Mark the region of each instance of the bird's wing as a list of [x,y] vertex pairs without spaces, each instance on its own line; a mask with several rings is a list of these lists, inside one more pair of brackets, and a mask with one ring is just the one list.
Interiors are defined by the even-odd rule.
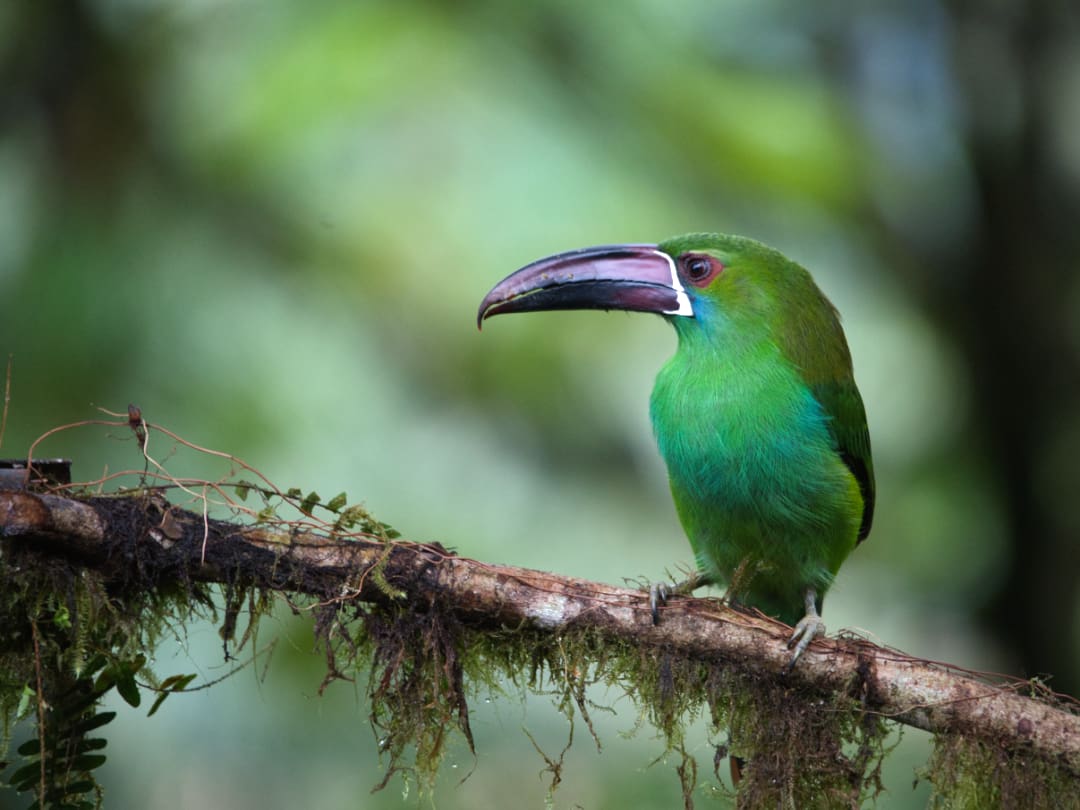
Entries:
[[841,458],[856,478],[863,496],[864,506],[857,542],[864,540],[870,532],[875,504],[875,485],[869,435],[863,403],[849,370],[845,379],[812,386],[812,391],[829,418],[828,424]]
[[856,478],[863,496],[864,506],[858,537],[859,543],[866,538],[871,528],[875,503],[875,485],[869,435],[864,406],[853,377],[851,357],[836,310],[820,291],[816,291],[819,300],[807,307],[805,298],[789,312],[780,335],[781,349],[790,362],[794,364],[828,417],[828,425],[840,456]]

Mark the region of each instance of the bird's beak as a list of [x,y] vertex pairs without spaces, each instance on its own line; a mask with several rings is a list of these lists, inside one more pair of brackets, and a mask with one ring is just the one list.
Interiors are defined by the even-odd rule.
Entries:
[[689,297],[679,280],[673,259],[654,245],[636,244],[586,248],[558,254],[529,264],[502,280],[483,299],[478,312],[478,325],[491,316],[504,313],[544,310],[611,309],[658,313],[668,315],[693,315],[693,310]]

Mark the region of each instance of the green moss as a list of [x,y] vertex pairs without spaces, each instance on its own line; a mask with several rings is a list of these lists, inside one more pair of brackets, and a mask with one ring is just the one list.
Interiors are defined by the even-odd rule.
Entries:
[[[92,774],[105,760],[106,739],[99,732],[115,715],[97,711],[102,698],[113,689],[133,707],[142,701],[138,681],[153,684],[157,680],[146,664],[164,631],[187,622],[196,606],[208,605],[208,594],[195,588],[165,592],[142,578],[136,564],[125,581],[107,580],[100,574],[57,557],[38,554],[30,543],[6,542],[0,549],[0,712],[4,742],[0,751],[0,778],[9,788],[34,795],[42,805],[52,807],[92,807],[101,805],[102,793]],[[24,720],[35,726],[35,737],[20,745],[11,761],[5,756],[14,725]]]
[[[852,683],[848,694],[830,695],[801,691],[780,675],[753,677],[731,661],[688,659],[671,650],[639,648],[591,629],[571,629],[555,635],[526,627],[473,627],[436,599],[422,603],[397,601],[388,607],[355,606],[345,602],[327,606],[318,623],[333,674],[346,678],[362,672],[368,676],[371,721],[388,765],[380,789],[397,776],[430,792],[453,733],[475,753],[469,721],[469,701],[514,689],[550,697],[568,721],[568,746],[556,754],[536,748],[550,777],[549,791],[557,791],[568,751],[581,722],[601,747],[591,715],[609,709],[590,700],[594,686],[628,694],[639,712],[633,730],[648,726],[659,730],[666,745],[656,758],[672,760],[688,808],[698,799],[733,798],[720,769],[728,755],[743,761],[737,804],[745,808],[815,808],[858,807],[874,801],[882,791],[881,766],[891,749],[886,745],[889,724],[861,704],[862,683]],[[962,740],[943,738],[929,767],[937,807],[1078,807],[1074,781],[1051,765]],[[715,755],[704,764],[687,751],[685,730],[703,716],[709,719]],[[711,769],[714,779],[702,784],[701,775]]]
[[[659,730],[667,745],[657,759],[673,755],[686,806],[692,806],[695,795],[725,793],[718,769],[728,751],[748,760],[740,789],[740,807],[820,807],[855,806],[880,792],[880,767],[884,754],[885,724],[852,698],[829,698],[801,693],[777,678],[747,679],[730,664],[687,659],[668,650],[641,649],[591,630],[571,630],[554,636],[522,627],[493,631],[468,627],[433,603],[419,610],[409,605],[359,612],[349,632],[324,635],[327,642],[348,636],[356,667],[370,663],[371,718],[388,761],[383,787],[397,773],[427,789],[432,786],[448,741],[448,729],[454,729],[473,751],[467,704],[475,696],[502,690],[501,683],[550,696],[569,721],[571,742],[576,721],[584,723],[599,747],[591,713],[608,708],[591,702],[588,688],[597,685],[627,693],[640,711],[635,729],[648,725]],[[714,739],[714,785],[699,785],[699,764],[685,746],[684,731],[703,715],[711,719]],[[550,790],[558,787],[565,751],[554,757],[537,748],[551,776]],[[339,641],[333,667],[343,667]]]
[[1061,767],[1025,752],[1011,751],[1003,747],[960,736],[938,735],[935,739],[934,753],[921,776],[932,783],[934,789],[929,806],[943,810],[979,810],[998,808],[1074,810],[1080,807],[1080,792],[1076,779]]
[[[294,607],[312,616],[327,662],[326,680],[367,678],[370,720],[387,767],[379,789],[397,777],[430,793],[451,741],[456,737],[475,753],[468,706],[475,698],[507,693],[510,701],[529,693],[548,696],[568,720],[567,746],[557,753],[539,751],[554,794],[577,730],[584,728],[601,748],[593,714],[613,710],[590,697],[601,692],[628,695],[637,711],[630,733],[652,727],[664,742],[655,760],[671,761],[687,808],[697,799],[733,799],[721,767],[729,756],[743,763],[737,799],[740,808],[821,808],[862,806],[879,796],[887,724],[862,704],[865,684],[856,677],[844,693],[830,694],[802,691],[781,674],[754,675],[738,661],[686,657],[671,648],[638,646],[593,628],[570,628],[555,634],[524,626],[493,626],[481,617],[465,618],[435,592],[405,598],[386,566],[393,538],[383,532],[387,553],[378,563],[380,604],[360,603],[338,583],[301,580],[306,591],[334,587],[334,593],[288,596]],[[234,650],[253,642],[260,622],[280,595],[253,585],[269,560],[250,558],[224,544],[211,544],[208,561],[227,582],[210,587],[191,582],[185,564],[204,544],[203,526],[174,542],[175,561],[155,543],[140,543],[141,531],[161,523],[169,506],[134,492],[109,523],[109,564],[101,572],[38,553],[33,545],[7,541],[0,549],[0,706],[5,740],[18,719],[36,723],[37,736],[17,750],[18,760],[0,768],[0,779],[53,805],[92,806],[102,798],[92,773],[104,760],[105,740],[98,731],[112,716],[96,711],[102,696],[112,689],[134,706],[147,682],[159,692],[150,714],[170,693],[184,689],[195,676],[173,675],[160,680],[146,665],[163,633],[177,633],[197,614],[219,622],[223,638]],[[935,808],[1080,807],[1075,779],[1052,763],[981,742],[941,736],[924,777],[933,783]],[[713,756],[705,763],[690,753],[685,731],[699,719],[708,722]],[[296,582],[297,571],[277,570],[278,558],[271,554],[274,581]],[[105,512],[121,498],[96,502]]]

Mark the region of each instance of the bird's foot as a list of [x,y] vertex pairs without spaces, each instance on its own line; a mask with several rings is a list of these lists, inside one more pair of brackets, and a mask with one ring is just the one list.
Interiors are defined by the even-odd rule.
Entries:
[[667,603],[669,597],[675,595],[681,596],[690,595],[695,589],[712,583],[711,579],[702,573],[693,573],[685,580],[679,583],[670,583],[660,582],[654,583],[649,587],[651,616],[654,625],[658,625],[660,620],[659,608]]
[[676,587],[673,583],[656,582],[651,584],[649,589],[650,599],[650,608],[653,625],[659,625],[659,607],[665,604],[672,590]]
[[792,634],[787,643],[788,649],[794,649],[792,656],[784,670],[785,674],[791,671],[800,657],[815,637],[825,634],[825,625],[818,613],[816,606],[816,591],[812,589],[807,589],[805,597],[805,604],[806,614],[796,625]]

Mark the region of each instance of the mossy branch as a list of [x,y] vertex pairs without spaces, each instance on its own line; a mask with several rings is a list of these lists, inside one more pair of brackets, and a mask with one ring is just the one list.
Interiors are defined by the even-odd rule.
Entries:
[[671,600],[658,627],[651,620],[647,594],[640,590],[597,583],[534,570],[485,563],[458,556],[438,546],[330,536],[219,521],[170,505],[162,496],[144,493],[79,499],[19,491],[0,491],[0,539],[40,555],[71,558],[109,579],[131,580],[131,561],[137,554],[142,578],[165,588],[178,582],[217,582],[312,595],[326,601],[383,605],[409,603],[436,604],[472,630],[505,633],[508,627],[551,636],[587,630],[602,638],[685,659],[724,664],[754,678],[782,679],[790,688],[817,694],[857,695],[868,713],[939,734],[972,739],[995,749],[1039,757],[1080,778],[1080,719],[1073,706],[1050,700],[1030,681],[998,682],[949,665],[924,661],[853,637],[816,640],[790,675],[779,675],[789,657],[786,627],[765,617],[734,611],[714,599],[682,598]]

